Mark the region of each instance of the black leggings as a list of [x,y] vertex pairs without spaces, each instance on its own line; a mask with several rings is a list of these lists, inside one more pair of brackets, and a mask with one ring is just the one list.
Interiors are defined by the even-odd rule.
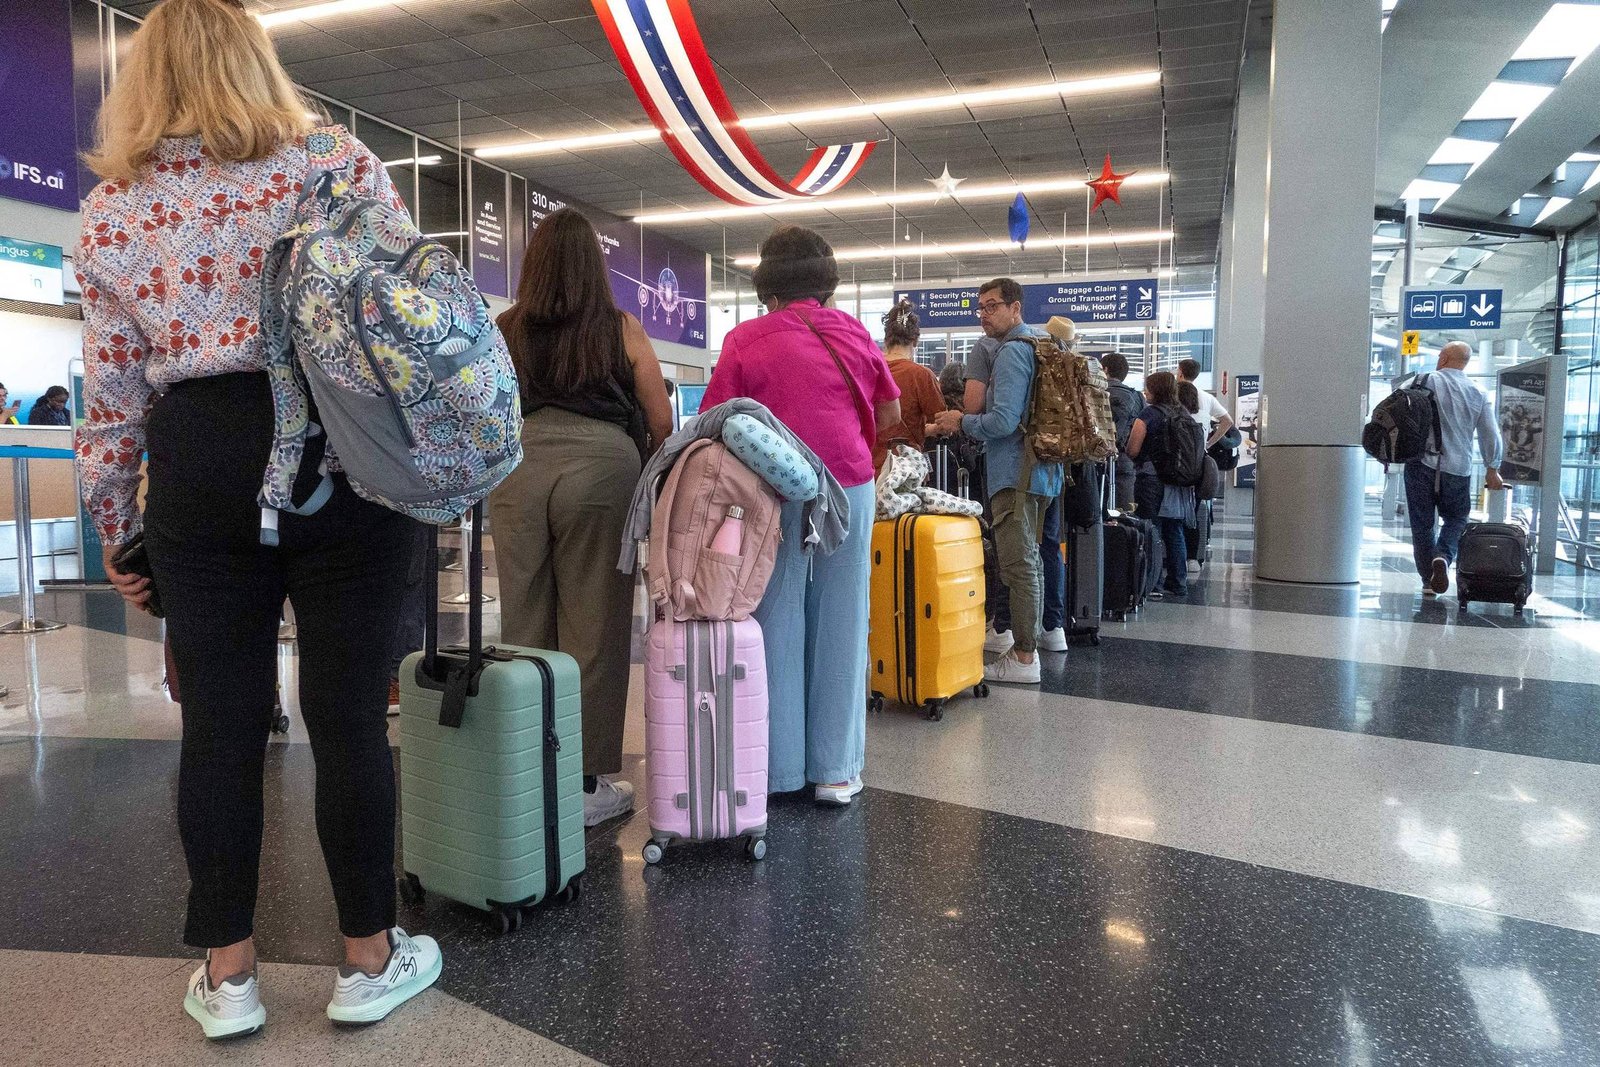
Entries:
[[232,374],[181,383],[154,405],[147,422],[149,488],[145,519],[146,543],[167,620],[183,700],[178,819],[191,880],[184,939],[196,948],[227,946],[252,935],[263,827],[263,770],[277,679],[277,636],[282,602],[292,601],[298,630],[300,704],[317,768],[315,818],[343,932],[348,937],[369,936],[394,925],[394,779],[387,729],[387,688],[391,639],[406,586],[415,522],[356,496],[342,478],[332,499],[313,517],[280,516],[280,548],[261,546],[258,495],[271,443],[274,408],[265,374]]

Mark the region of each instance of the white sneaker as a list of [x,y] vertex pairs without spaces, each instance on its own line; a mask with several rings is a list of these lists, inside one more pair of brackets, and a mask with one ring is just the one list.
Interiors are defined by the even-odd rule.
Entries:
[[254,970],[248,976],[238,976],[225,980],[220,987],[213,988],[209,981],[207,960],[191,976],[184,1001],[184,1009],[202,1028],[207,1038],[214,1040],[246,1036],[261,1029],[266,1019],[266,1012],[260,1001],[258,983]]
[[986,631],[984,647],[985,652],[999,654],[1003,654],[1011,650],[1015,643],[1011,630],[997,632],[991,626]]
[[1037,648],[1044,651],[1059,652],[1068,652],[1068,642],[1064,627],[1059,627],[1044,632],[1040,637]]
[[984,674],[985,680],[990,682],[1016,684],[1039,684],[1041,680],[1041,671],[1040,662],[1036,655],[1032,663],[1022,663],[1013,652],[1007,654],[987,665]]
[[828,785],[816,785],[815,790],[815,800],[819,803],[838,807],[848,806],[851,802],[853,797],[862,791],[863,787],[862,780],[859,775],[850,780],[842,786]]
[[326,1009],[327,1016],[335,1022],[356,1024],[373,1023],[383,1019],[396,1008],[432,985],[441,974],[442,956],[435,940],[425,935],[412,937],[396,926],[388,932],[391,951],[387,965],[380,975],[374,976],[348,965],[339,968],[333,997]]
[[595,792],[584,794],[584,826],[591,827],[629,813],[634,806],[634,788],[631,782],[614,780],[608,776],[599,776]]

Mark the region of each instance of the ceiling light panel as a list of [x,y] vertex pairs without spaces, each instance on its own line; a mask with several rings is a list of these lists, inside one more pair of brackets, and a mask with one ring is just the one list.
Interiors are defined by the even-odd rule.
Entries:
[[1495,81],[1488,86],[1473,107],[1464,116],[1466,120],[1495,119],[1511,119],[1513,131],[1546,100],[1553,90],[1547,86]]
[[353,14],[393,6],[394,0],[328,0],[328,2],[315,3],[296,8],[259,14],[255,17],[263,26],[269,29],[288,23],[310,21],[342,15]]
[[[887,259],[911,260],[920,256],[981,254],[1010,255],[1047,248],[1088,247],[1123,244],[1148,244],[1173,239],[1174,233],[1170,230],[1149,230],[1123,233],[1029,240],[1029,249],[1021,249],[1014,243],[990,240],[899,248],[882,246],[836,249],[834,254],[837,261],[857,261]],[[748,255],[734,259],[736,266],[754,266],[760,263],[759,255]]]
[[1473,170],[1486,159],[1498,146],[1497,142],[1471,140],[1454,137],[1448,137],[1428,161],[1428,165],[1453,165],[1468,164]]
[[1572,61],[1570,69],[1582,62],[1600,45],[1600,6],[1588,3],[1555,3],[1513,56],[1513,60],[1568,59]]
[[[1036,100],[1130,90],[1159,84],[1159,71],[1138,71],[1122,75],[1012,86],[1003,88],[851,104],[752,117],[736,124],[750,130],[778,128],[802,124],[820,124],[857,119],[1007,104]],[[562,151],[585,151],[654,140],[660,135],[655,128],[640,128],[589,135],[489,146],[475,151],[480,158],[539,155]]]

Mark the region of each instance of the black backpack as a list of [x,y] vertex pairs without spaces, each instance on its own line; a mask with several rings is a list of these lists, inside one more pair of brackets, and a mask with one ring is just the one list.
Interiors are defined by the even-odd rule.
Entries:
[[1165,416],[1162,427],[1158,434],[1152,459],[1157,475],[1164,484],[1185,488],[1197,486],[1202,478],[1206,436],[1204,429],[1186,410],[1177,406],[1169,406],[1162,409]]
[[1439,452],[1440,417],[1436,396],[1426,384],[1427,375],[1421,375],[1397,389],[1375,407],[1370,420],[1363,429],[1362,444],[1365,451],[1375,459],[1387,464],[1403,464]]

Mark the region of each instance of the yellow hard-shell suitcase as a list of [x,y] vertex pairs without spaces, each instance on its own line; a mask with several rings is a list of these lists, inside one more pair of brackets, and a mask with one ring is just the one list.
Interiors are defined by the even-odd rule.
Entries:
[[945,702],[970,686],[977,697],[989,695],[984,683],[985,587],[981,534],[978,520],[957,516],[910,515],[874,524],[871,549],[870,610],[870,710],[881,710],[885,699],[923,708],[929,720],[941,719]]

